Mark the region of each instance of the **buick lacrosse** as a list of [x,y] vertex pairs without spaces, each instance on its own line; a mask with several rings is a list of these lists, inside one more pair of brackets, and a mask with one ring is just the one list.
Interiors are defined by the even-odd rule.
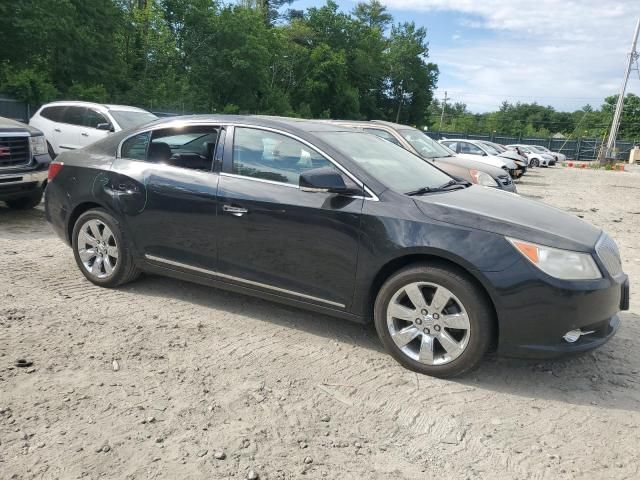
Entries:
[[618,311],[629,308],[629,287],[615,242],[603,231],[558,209],[502,191],[457,181],[431,164],[384,139],[334,124],[281,118],[212,115],[169,118],[130,131],[114,133],[89,147],[61,154],[50,167],[45,214],[58,235],[71,246],[80,272],[95,285],[113,288],[135,279],[142,272],[160,274],[244,293],[359,322],[373,321],[382,343],[395,359],[410,370],[441,377],[459,375],[476,366],[490,348],[505,356],[548,357],[585,351],[602,345],[613,336],[619,325]]

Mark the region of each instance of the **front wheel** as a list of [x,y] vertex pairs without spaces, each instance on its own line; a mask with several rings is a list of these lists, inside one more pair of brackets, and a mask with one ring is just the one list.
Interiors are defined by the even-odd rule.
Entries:
[[72,237],[72,245],[77,265],[88,280],[97,285],[105,287],[115,287],[133,280],[138,277],[140,273],[135,263],[128,241],[120,224],[115,218],[103,209],[93,209],[81,214],[74,226]]
[[539,159],[534,159],[531,161],[534,167],[538,167],[540,166],[540,162]]
[[493,312],[484,293],[464,275],[456,270],[441,265],[419,264],[401,270],[388,279],[380,289],[375,303],[374,319],[377,332],[387,350],[397,361],[410,370],[429,375],[443,378],[461,375],[477,366],[493,341],[495,333]]

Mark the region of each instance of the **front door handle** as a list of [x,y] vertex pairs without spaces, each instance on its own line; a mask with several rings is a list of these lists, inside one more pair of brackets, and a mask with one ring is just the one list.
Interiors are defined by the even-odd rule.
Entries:
[[232,215],[240,217],[249,212],[248,211],[248,210],[244,208],[240,207],[236,207],[229,205],[224,205],[223,208],[223,212],[226,212],[231,214]]
[[85,137],[88,137],[89,136],[88,133],[84,132],[82,132],[81,135]]
[[62,131],[58,128],[55,128],[54,131],[59,133]]

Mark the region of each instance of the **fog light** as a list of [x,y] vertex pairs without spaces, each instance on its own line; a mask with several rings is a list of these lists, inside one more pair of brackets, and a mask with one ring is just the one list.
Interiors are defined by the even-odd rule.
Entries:
[[575,329],[577,330],[572,330],[566,333],[562,338],[569,343],[573,343],[577,341],[581,336],[586,335],[593,333],[595,332],[593,331],[583,331],[580,329]]

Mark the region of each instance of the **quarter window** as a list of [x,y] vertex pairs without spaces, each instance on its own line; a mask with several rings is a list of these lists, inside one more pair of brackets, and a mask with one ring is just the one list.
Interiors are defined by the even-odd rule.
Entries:
[[318,153],[304,144],[287,136],[264,130],[241,127],[236,127],[234,136],[233,159],[233,174],[291,184],[298,185],[300,174],[308,169],[324,167],[333,167],[333,164]]
[[147,150],[150,136],[150,132],[146,132],[134,136],[128,139],[122,144],[121,153],[121,157],[137,160],[146,160]]

